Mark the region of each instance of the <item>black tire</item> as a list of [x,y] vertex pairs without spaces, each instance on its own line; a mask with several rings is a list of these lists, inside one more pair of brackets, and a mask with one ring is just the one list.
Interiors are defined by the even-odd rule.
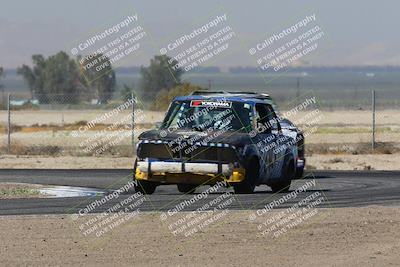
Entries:
[[283,192],[288,192],[291,184],[291,181],[281,181],[283,182],[278,182],[271,184],[271,188],[274,193]]
[[299,179],[303,178],[304,171],[304,167],[298,167],[300,168],[296,168],[296,172],[295,179]]
[[142,180],[135,180],[137,181],[137,185],[135,185],[135,191],[137,192],[141,192],[141,193],[149,195],[154,193],[156,189],[157,185],[156,183]]
[[245,179],[241,182],[233,185],[235,194],[250,194],[254,192],[256,182],[258,178],[259,174],[259,165],[258,160],[257,158],[253,158],[246,169]]
[[178,191],[182,193],[194,193],[197,187],[197,185],[193,184],[177,184]]
[[272,190],[274,193],[281,192],[288,192],[291,184],[291,182],[295,175],[294,163],[292,159],[287,165],[286,164],[284,179],[283,177],[282,181],[272,183],[270,186]]

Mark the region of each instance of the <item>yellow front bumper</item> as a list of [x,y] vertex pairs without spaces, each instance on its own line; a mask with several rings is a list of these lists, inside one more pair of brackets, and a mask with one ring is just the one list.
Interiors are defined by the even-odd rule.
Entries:
[[245,168],[235,168],[232,173],[229,177],[221,174],[208,174],[186,173],[152,173],[149,176],[147,172],[142,172],[136,168],[135,176],[136,180],[143,180],[162,183],[171,184],[179,184],[183,183],[188,184],[198,184],[213,185],[219,181],[225,181],[228,183],[238,183],[242,182],[245,178]]

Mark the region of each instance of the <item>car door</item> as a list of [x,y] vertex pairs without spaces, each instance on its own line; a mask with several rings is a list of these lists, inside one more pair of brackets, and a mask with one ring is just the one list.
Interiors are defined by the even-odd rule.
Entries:
[[261,159],[260,165],[261,165],[260,171],[260,175],[262,178],[262,182],[265,182],[273,176],[274,176],[274,167],[276,159],[274,153],[274,151],[277,145],[277,135],[273,131],[274,129],[272,124],[271,119],[274,118],[274,114],[271,114],[271,108],[268,104],[258,103],[255,108],[256,112],[256,116],[257,130],[259,138],[258,145],[259,154]]
[[275,112],[271,105],[267,105],[266,107],[268,110],[268,118],[271,125],[271,131],[274,136],[275,143],[274,148],[272,152],[273,162],[271,169],[270,178],[274,179],[282,177],[282,173],[286,154],[288,141],[286,136],[283,135],[282,132],[278,117],[277,117]]

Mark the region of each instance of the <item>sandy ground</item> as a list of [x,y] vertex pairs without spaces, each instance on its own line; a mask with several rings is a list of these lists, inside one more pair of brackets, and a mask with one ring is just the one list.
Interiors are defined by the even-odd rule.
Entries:
[[314,154],[311,156],[307,157],[307,165],[312,168],[328,170],[369,170],[367,169],[376,170],[400,170],[400,154],[376,154],[354,155],[322,155]]
[[[314,133],[309,135],[305,139],[307,144],[356,144],[362,142],[371,142],[372,138],[372,133],[346,133],[332,134],[334,133],[324,134]],[[389,142],[398,143],[400,140],[400,132],[380,132],[376,134],[376,141],[381,142]]]
[[[314,216],[294,227],[278,237],[263,237],[256,226],[267,218],[262,216],[253,221],[248,220],[250,211],[231,212],[202,230],[189,237],[175,236],[169,231],[167,225],[160,222],[159,213],[142,213],[99,238],[83,236],[68,215],[46,216],[0,216],[0,262],[5,266],[123,266],[247,266],[255,264],[264,266],[398,266],[400,259],[400,231],[400,207],[377,207],[373,206],[362,208],[350,208],[318,209]],[[271,212],[266,216],[273,216],[278,211]]]
[[[0,155],[0,169],[30,169],[34,168],[43,169],[69,169],[73,168],[80,169],[110,169],[114,168],[129,169],[133,168],[134,157],[84,157],[62,156],[58,157],[30,156]],[[331,170],[364,170],[368,169],[375,170],[398,170],[400,167],[400,154],[376,154],[354,155],[326,155],[314,154],[308,157],[306,166],[310,169]]]

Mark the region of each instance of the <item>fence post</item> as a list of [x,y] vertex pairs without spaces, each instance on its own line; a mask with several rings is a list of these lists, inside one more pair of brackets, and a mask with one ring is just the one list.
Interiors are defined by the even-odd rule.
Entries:
[[8,121],[7,119],[8,123],[8,128],[7,126],[8,132],[8,141],[7,148],[8,154],[10,154],[11,148],[11,137],[10,139],[11,131],[11,125],[10,102],[10,92],[8,95],[7,105]]
[[135,151],[134,131],[135,117],[134,119],[135,111],[135,107],[134,94],[132,91],[131,95],[132,107],[132,117],[131,134],[131,139],[132,139],[131,141],[133,149],[133,153],[135,153],[134,149]]
[[375,90],[373,90],[372,93],[372,150],[376,149],[375,148],[375,108],[376,110],[375,101]]

